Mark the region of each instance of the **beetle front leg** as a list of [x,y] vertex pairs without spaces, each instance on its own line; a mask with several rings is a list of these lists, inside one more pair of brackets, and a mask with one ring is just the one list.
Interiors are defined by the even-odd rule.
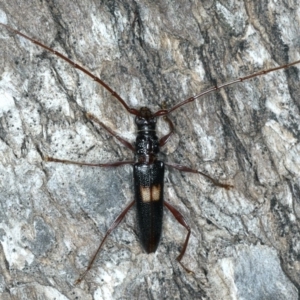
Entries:
[[169,139],[173,134],[175,129],[174,125],[170,118],[167,115],[163,117],[165,121],[169,124],[170,130],[170,132],[166,135],[162,137],[159,141],[159,146],[162,147],[166,144]]
[[86,113],[86,117],[88,118],[102,127],[114,137],[126,147],[132,151],[135,152],[135,146],[131,144],[131,143],[127,141],[123,138],[121,137],[111,129],[108,127],[95,116],[94,115],[90,113]]

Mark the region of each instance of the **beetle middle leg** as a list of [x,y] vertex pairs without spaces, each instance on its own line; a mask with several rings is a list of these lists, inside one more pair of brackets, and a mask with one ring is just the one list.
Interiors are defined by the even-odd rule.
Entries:
[[227,190],[234,187],[234,186],[229,184],[225,184],[221,183],[204,173],[199,171],[182,165],[170,163],[164,163],[168,166],[174,168],[183,172],[187,172],[199,174],[209,179],[215,185],[219,187],[225,188]]
[[[224,188],[227,190],[228,190],[231,188],[233,188],[233,185],[225,184],[221,183],[204,173],[197,170],[193,169],[189,167],[184,166],[177,164],[169,163],[165,162],[166,165],[173,168],[177,169],[183,172],[187,172],[199,174],[207,178],[211,181],[212,181],[214,185]],[[160,147],[164,146],[167,142],[173,133],[174,133],[175,127],[173,123],[170,118],[166,115],[162,118],[168,123],[170,128],[170,132],[166,135],[161,138],[160,137],[159,143]]]

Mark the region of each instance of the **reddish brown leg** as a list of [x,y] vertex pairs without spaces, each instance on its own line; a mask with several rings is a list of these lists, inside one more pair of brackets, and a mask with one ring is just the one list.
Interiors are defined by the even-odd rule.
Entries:
[[192,169],[188,167],[176,164],[164,163],[168,166],[179,170],[183,172],[189,172],[199,174],[207,178],[212,181],[214,185],[224,188],[227,190],[234,187],[233,185],[225,184],[223,184],[219,182],[207,175],[197,170]]
[[81,162],[73,161],[68,160],[60,159],[55,158],[46,156],[45,158],[44,156],[44,160],[50,162],[56,162],[70,164],[83,165],[87,166],[102,167],[116,167],[128,164],[134,164],[134,161],[124,161],[114,162],[102,164],[97,164]]
[[[87,273],[91,268],[95,260],[105,241],[108,236],[119,224],[123,219],[128,211],[132,206],[133,206],[134,202],[133,200],[121,213],[112,224],[107,231],[98,248],[96,252],[90,261],[88,266],[84,273],[81,275],[75,283],[76,284],[80,283]],[[134,164],[134,161],[125,161],[115,162],[103,164],[96,164],[80,162],[73,161],[67,160],[63,160],[50,157],[45,157],[44,160],[46,161],[53,162],[57,162],[71,164],[82,165],[100,167],[116,167],[121,166],[127,164]]]
[[[82,165],[100,167],[116,167],[121,166],[127,164],[134,164],[134,161],[124,161],[116,162],[101,164],[96,164],[81,162],[72,161],[63,159],[59,159],[51,157],[46,156],[44,159],[46,161],[53,162],[57,162],[71,164]],[[89,113],[86,114],[87,117],[101,126],[107,131],[114,137],[120,141],[124,146],[128,148],[134,152],[135,150],[134,146],[124,139],[120,137],[112,130],[103,123],[97,118],[93,115]]]
[[91,268],[96,258],[104,243],[106,239],[109,235],[119,224],[123,219],[131,207],[134,205],[135,201],[132,201],[121,213],[112,224],[107,231],[100,244],[97,250],[90,261],[87,268],[81,276],[76,280],[75,284],[76,284],[80,283],[87,273]]
[[135,151],[135,147],[130,143],[124,139],[119,136],[112,130],[103,123],[96,117],[92,114],[91,113],[87,113],[86,116],[93,121],[98,124],[102,127],[113,136],[121,142],[124,146],[128,148],[134,152]]
[[182,214],[174,207],[168,202],[164,200],[164,204],[169,210],[180,224],[185,227],[188,232],[188,233],[185,240],[184,245],[179,255],[176,259],[181,265],[188,273],[193,274],[194,272],[185,267],[181,262],[182,259],[185,253],[188,243],[191,231],[190,227],[189,226],[186,222]]
[[164,120],[168,122],[170,128],[170,132],[166,135],[162,137],[159,141],[159,143],[160,147],[164,146],[167,142],[171,136],[174,132],[175,127],[174,126],[174,125],[171,120],[170,120],[168,116],[164,116]]

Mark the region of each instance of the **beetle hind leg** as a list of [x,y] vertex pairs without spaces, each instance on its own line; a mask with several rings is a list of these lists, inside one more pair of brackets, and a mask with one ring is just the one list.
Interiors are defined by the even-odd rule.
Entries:
[[185,253],[189,240],[191,231],[190,227],[186,222],[182,214],[174,207],[168,202],[164,200],[164,204],[169,210],[173,215],[178,222],[184,227],[185,227],[188,232],[182,249],[179,255],[176,259],[180,264],[186,272],[192,275],[195,273],[183,265],[181,261]]
[[120,214],[115,220],[109,228],[106,233],[101,242],[99,246],[89,263],[87,268],[86,269],[76,281],[75,284],[76,285],[80,283],[86,275],[90,269],[91,269],[94,262],[104,243],[106,239],[109,235],[119,224],[123,219],[131,207],[134,205],[135,201],[132,201]]

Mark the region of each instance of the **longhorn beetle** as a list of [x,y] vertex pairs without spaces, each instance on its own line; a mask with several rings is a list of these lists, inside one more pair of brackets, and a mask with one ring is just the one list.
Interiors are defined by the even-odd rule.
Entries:
[[[168,202],[163,200],[164,174],[165,165],[172,168],[185,172],[196,173],[206,177],[215,185],[228,190],[234,186],[221,183],[206,174],[192,168],[176,164],[167,163],[159,160],[158,155],[160,148],[166,144],[174,131],[174,126],[168,115],[175,110],[207,94],[225,87],[262,75],[278,70],[287,68],[300,63],[300,60],[280,66],[257,72],[211,88],[194,96],[188,98],[169,109],[161,109],[154,113],[148,107],[142,107],[138,110],[134,108],[129,107],[123,99],[103,81],[81,66],[71,60],[64,55],[56,51],[20,32],[4,24],[0,23],[0,25],[4,26],[9,30],[20,36],[45,49],[86,74],[102,86],[116,98],[130,114],[134,115],[137,128],[137,135],[135,144],[133,145],[118,135],[91,113],[86,113],[87,118],[98,124],[102,127],[126,147],[130,149],[135,155],[135,160],[113,162],[102,164],[96,164],[59,159],[51,157],[44,157],[44,161],[100,167],[116,167],[130,164],[133,166],[134,184],[134,189],[135,199],[129,203],[111,225],[104,236],[97,250],[91,259],[86,270],[78,279],[76,283],[80,282],[91,268],[108,235],[116,228],[123,219],[131,207],[136,203],[138,224],[141,242],[144,248],[147,253],[155,252],[158,246],[161,234],[163,213],[163,205],[167,208],[181,225],[185,227],[188,232],[182,249],[179,255],[176,259],[187,272],[192,272],[184,266],[181,262],[187,247],[191,231],[189,226],[180,212]],[[163,117],[168,124],[170,132],[159,139],[156,134],[156,123],[157,117]]]

